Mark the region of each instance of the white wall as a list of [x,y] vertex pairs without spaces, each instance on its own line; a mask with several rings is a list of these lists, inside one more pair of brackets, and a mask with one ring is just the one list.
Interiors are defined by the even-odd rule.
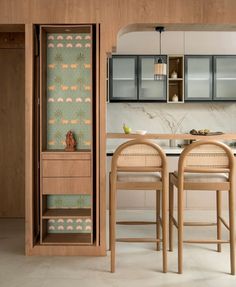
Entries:
[[[127,123],[133,130],[140,129],[144,129],[150,132],[157,133],[188,132],[192,129],[209,129],[213,131],[236,132],[236,103],[193,103],[177,104],[155,103],[108,103],[107,108],[107,132],[122,132],[122,127],[123,123]],[[236,54],[236,32],[164,32],[162,35],[162,54]],[[117,45],[117,53],[122,54],[159,54],[159,36],[157,32],[134,32],[123,35],[119,39]],[[145,191],[141,192],[133,191],[135,192],[120,192],[118,198],[118,208],[153,208],[154,194]],[[186,201],[186,207],[191,208],[212,208],[215,204],[215,198],[214,194],[208,194],[206,199],[200,197],[198,192],[192,192],[187,194]],[[171,169],[177,168],[177,157],[169,159]],[[108,141],[108,146],[114,142]],[[168,142],[162,142],[162,144],[168,144]],[[110,158],[108,161],[108,171]]]
[[[236,54],[236,32],[180,32],[182,31],[175,32],[171,32],[167,31],[162,33],[162,53],[165,54]],[[130,54],[159,54],[159,33],[155,32],[134,32],[122,35],[118,40],[117,47],[117,53]]]

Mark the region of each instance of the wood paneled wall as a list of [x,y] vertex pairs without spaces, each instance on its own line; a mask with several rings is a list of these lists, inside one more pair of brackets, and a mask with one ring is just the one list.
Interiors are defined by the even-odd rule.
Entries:
[[24,158],[25,160],[24,132],[25,128],[24,121],[24,107],[25,103],[24,98],[24,79],[25,75],[24,70],[25,64],[24,60],[25,56],[24,45],[24,33],[0,33],[0,111],[0,217],[24,217],[25,213],[25,194],[24,190],[25,186],[24,181],[25,175]]
[[[100,23],[100,75],[99,79],[100,83],[100,147],[100,188],[101,214],[100,225],[105,227],[105,160],[106,156],[105,149],[105,133],[106,95],[106,57],[108,52],[111,52],[113,47],[116,46],[117,36],[126,26],[134,24],[143,24],[139,27],[146,30],[145,25],[154,26],[158,24],[193,24],[203,25],[203,30],[208,25],[215,24],[225,26],[226,29],[236,29],[236,0],[79,0],[26,0],[22,1],[18,0],[1,0],[0,5],[0,24],[26,24],[26,96],[25,100],[26,106],[26,160],[25,164],[26,174],[26,214],[27,224],[26,226],[27,254],[31,254],[32,240],[32,232],[31,228],[32,218],[32,183],[32,162],[33,142],[32,138],[33,134],[32,115],[32,99],[33,95],[32,80],[32,59],[33,55],[32,50],[32,32],[34,23],[47,24],[63,24]],[[100,254],[105,254],[105,230],[104,228],[100,238],[101,242],[101,247]]]

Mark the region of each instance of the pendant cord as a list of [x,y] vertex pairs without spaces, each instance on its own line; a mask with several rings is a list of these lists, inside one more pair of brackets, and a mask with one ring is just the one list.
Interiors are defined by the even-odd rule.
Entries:
[[160,49],[160,56],[161,54],[161,30],[160,32],[160,46],[159,44],[160,48],[159,51]]

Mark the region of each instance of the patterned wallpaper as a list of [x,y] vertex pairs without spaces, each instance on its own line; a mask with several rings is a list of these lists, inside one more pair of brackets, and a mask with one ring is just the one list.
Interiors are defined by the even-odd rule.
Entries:
[[65,219],[61,218],[59,219],[49,219],[47,223],[48,233],[91,233],[92,229],[91,223],[91,219],[90,218],[82,219],[73,219],[67,218]]
[[47,198],[47,208],[52,209],[58,208],[59,209],[63,209],[70,208],[68,209],[79,208],[91,208],[91,196],[89,195],[48,195]]
[[[70,218],[61,218],[49,219],[47,222],[47,229],[48,233],[91,233],[92,229],[92,224],[90,215],[86,218],[76,218],[78,219]],[[91,208],[91,195],[47,195],[47,209],[70,209],[87,208]]]
[[91,35],[86,33],[64,33],[60,34],[56,33],[47,33],[47,103],[47,149],[64,149],[66,133],[70,130],[73,132],[77,142],[77,149],[89,149],[91,145],[92,131],[91,124],[92,126],[92,78],[91,71],[92,65],[91,60],[92,42]]

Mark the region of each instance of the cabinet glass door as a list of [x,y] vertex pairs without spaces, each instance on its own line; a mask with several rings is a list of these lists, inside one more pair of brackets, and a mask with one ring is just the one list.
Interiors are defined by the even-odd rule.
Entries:
[[236,56],[214,56],[214,100],[236,100]]
[[109,95],[110,101],[128,101],[137,100],[137,56],[113,56],[110,60],[110,72],[109,79],[110,77],[109,91]]
[[212,56],[185,56],[185,101],[207,101],[212,100]]
[[[166,75],[163,79],[159,80],[154,80],[154,65],[155,57],[153,56],[140,56],[139,59],[139,76],[140,74],[139,81],[139,100],[144,101],[165,101],[166,99],[166,86],[167,84]],[[162,57],[166,64],[166,56],[162,56]]]

